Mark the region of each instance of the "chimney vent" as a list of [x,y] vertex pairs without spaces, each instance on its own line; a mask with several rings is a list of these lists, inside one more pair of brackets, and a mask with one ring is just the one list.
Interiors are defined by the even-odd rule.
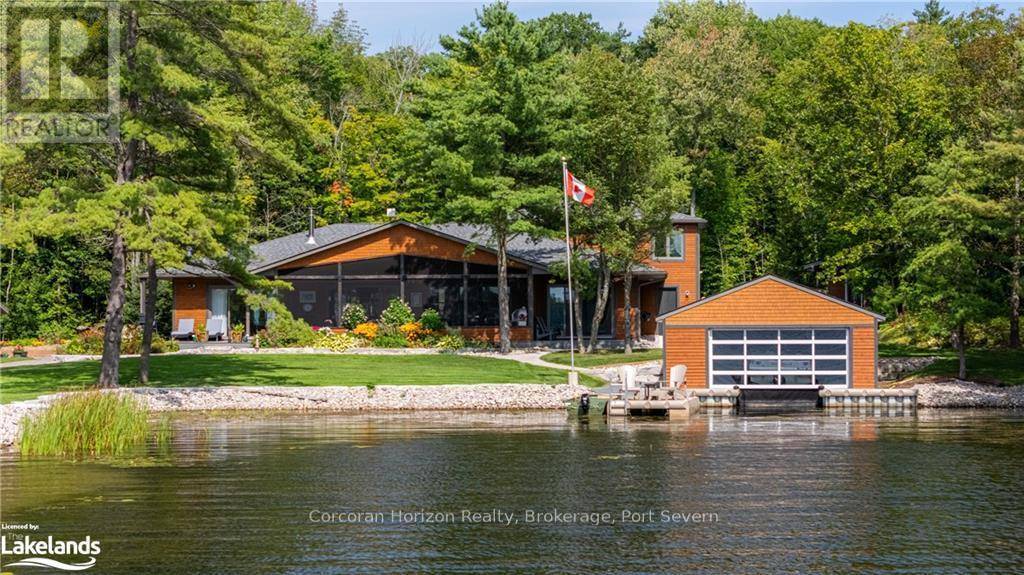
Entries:
[[311,246],[318,245],[315,237],[315,231],[313,209],[311,206],[309,209],[309,224],[308,237],[305,243]]

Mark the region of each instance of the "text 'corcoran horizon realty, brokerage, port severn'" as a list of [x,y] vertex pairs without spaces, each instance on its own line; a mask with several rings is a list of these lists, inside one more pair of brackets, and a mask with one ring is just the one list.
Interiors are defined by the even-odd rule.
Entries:
[[642,510],[624,509],[618,512],[600,511],[567,511],[555,508],[544,510],[526,509],[518,511],[511,511],[500,509],[477,510],[465,509],[456,510],[396,509],[381,511],[326,511],[318,509],[309,510],[308,522],[327,524],[367,524],[371,523],[412,524],[491,524],[509,526],[523,524],[574,524],[607,525],[638,523],[668,523],[681,524],[718,523],[720,519],[718,512],[696,511],[686,512],[663,509],[646,509]]

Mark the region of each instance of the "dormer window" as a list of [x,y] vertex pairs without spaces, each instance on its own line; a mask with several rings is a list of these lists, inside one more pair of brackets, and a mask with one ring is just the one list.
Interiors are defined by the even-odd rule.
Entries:
[[653,257],[656,259],[684,259],[684,238],[682,230],[675,230],[664,237],[655,239],[653,243]]

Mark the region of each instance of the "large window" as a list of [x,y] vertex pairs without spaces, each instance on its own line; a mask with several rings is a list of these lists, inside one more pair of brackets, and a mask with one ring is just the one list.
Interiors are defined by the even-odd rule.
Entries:
[[673,258],[680,259],[684,257],[684,233],[680,230],[675,230],[666,236],[655,238],[653,242],[653,256],[658,259],[671,259]]
[[[468,264],[469,277],[464,276],[464,261],[414,256],[396,256],[342,262],[339,278],[337,264],[279,270],[278,278],[291,280],[296,289],[284,295],[285,304],[295,315],[315,326],[337,325],[338,289],[341,291],[341,305],[357,302],[364,306],[370,319],[376,321],[391,299],[403,297],[418,317],[427,308],[436,309],[450,326],[497,326],[499,321],[496,267],[480,264]],[[509,269],[516,276],[509,278],[511,319],[526,324],[528,278],[520,269]]]
[[[468,283],[468,309],[467,326],[499,326],[498,283],[496,278],[469,278]],[[509,278],[509,311],[514,319],[518,310],[527,309],[527,278]]]
[[315,327],[332,326],[336,325],[336,317],[337,285],[336,280],[292,280],[293,290],[284,293],[283,299],[285,304],[295,317],[300,318]]
[[424,309],[431,308],[437,310],[447,323],[455,326],[462,325],[464,300],[462,292],[463,286],[461,278],[446,278],[442,279],[407,279],[405,286],[406,300],[417,317],[422,313]]
[[849,377],[849,341],[847,329],[715,329],[711,330],[709,340],[711,364],[711,384],[717,386],[847,386]]
[[342,301],[343,305],[351,302],[360,303],[365,309],[369,319],[376,321],[391,299],[400,297],[400,280],[396,277],[392,279],[342,279],[343,296]]

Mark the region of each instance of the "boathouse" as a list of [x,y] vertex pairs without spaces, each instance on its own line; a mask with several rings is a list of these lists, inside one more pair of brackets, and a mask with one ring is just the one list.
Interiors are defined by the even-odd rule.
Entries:
[[657,319],[664,332],[663,373],[669,374],[674,366],[686,366],[685,385],[686,389],[745,389],[756,390],[864,389],[877,387],[878,323],[885,318],[866,309],[807,287],[769,275],[659,315]]

